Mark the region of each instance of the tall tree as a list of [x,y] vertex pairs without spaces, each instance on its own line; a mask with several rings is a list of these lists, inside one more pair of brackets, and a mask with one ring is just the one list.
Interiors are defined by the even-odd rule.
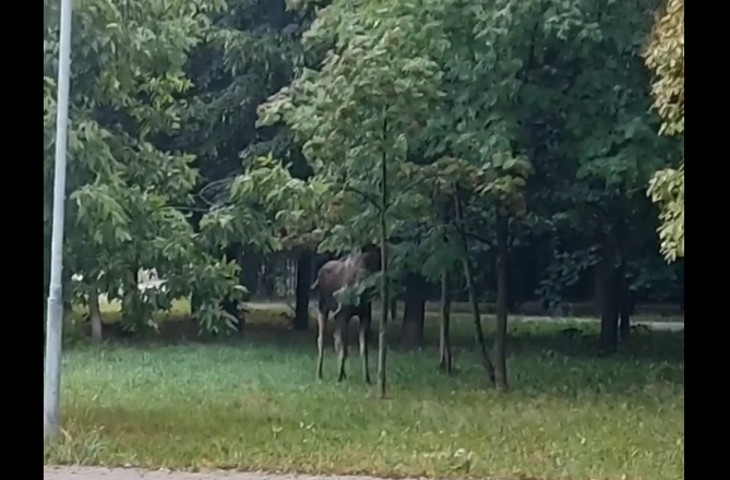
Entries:
[[[230,184],[237,175],[259,155],[272,152],[289,166],[292,174],[298,178],[306,178],[312,172],[293,143],[286,128],[276,127],[259,130],[255,129],[256,109],[266,98],[291,81],[304,58],[299,39],[310,15],[306,11],[287,11],[284,0],[228,0],[225,11],[214,13],[202,41],[193,52],[186,68],[194,84],[185,96],[189,106],[183,119],[180,132],[170,140],[174,146],[196,154],[195,166],[200,173],[195,189],[195,209],[201,213],[192,219],[197,230],[203,212],[230,203]],[[236,259],[241,269],[240,280],[252,295],[257,290],[263,254],[254,243],[235,241],[221,247],[228,258]],[[302,314],[309,302],[301,294],[297,296],[298,325],[307,325]]]
[[[202,269],[209,269],[209,250],[193,235],[183,211],[191,202],[190,196],[196,176],[191,164],[193,157],[183,152],[161,148],[160,139],[178,129],[186,105],[176,99],[191,86],[184,69],[189,54],[198,43],[208,22],[208,13],[223,8],[222,2],[152,1],[136,4],[119,4],[103,0],[84,0],[74,8],[72,95],[70,99],[68,232],[65,244],[68,281],[73,273],[80,273],[84,279],[68,289],[88,302],[96,310],[96,294],[105,293],[112,299],[121,295],[125,325],[130,328],[140,328],[152,322],[151,312],[170,307],[172,298],[189,293],[189,285]],[[47,19],[44,43],[44,101],[45,165],[46,181],[50,176],[52,161],[58,33],[55,20],[58,12],[58,2],[45,1],[44,10]],[[139,268],[157,268],[166,272],[171,280],[166,288],[138,291],[136,273]],[[221,263],[214,273],[202,277],[218,283],[219,299],[235,294],[230,280],[235,274],[227,265]],[[44,220],[49,221],[50,188],[45,188],[46,213]],[[221,313],[216,309],[209,314],[216,317]]]
[[[663,121],[660,132],[665,135],[680,136],[683,140],[684,132],[684,0],[667,0],[665,10],[658,18],[646,54],[646,63],[656,76],[652,86],[655,107]],[[648,190],[652,200],[660,206],[660,219],[662,223],[659,229],[662,253],[669,262],[684,256],[684,157],[678,168],[670,168],[659,170],[652,179]]]
[[303,152],[317,168],[322,169],[329,165],[336,166],[343,176],[345,190],[369,202],[374,215],[370,217],[380,232],[381,255],[383,263],[380,294],[383,311],[380,319],[378,384],[381,396],[386,394],[385,372],[386,364],[385,331],[388,303],[388,216],[393,200],[390,192],[406,153],[409,129],[428,114],[429,99],[436,99],[439,80],[439,70],[423,53],[423,44],[428,41],[417,15],[401,16],[402,7],[398,5],[385,6],[371,1],[353,2],[335,2],[321,11],[308,34],[313,40],[328,42],[335,36],[335,44],[319,71],[308,70],[288,88],[281,91],[262,110],[262,121],[269,124],[281,116],[304,143]]
[[568,259],[576,269],[559,280],[575,281],[578,273],[594,266],[597,271],[602,309],[602,344],[605,351],[613,351],[617,348],[619,308],[614,308],[625,294],[621,266],[630,260],[630,245],[645,234],[643,228],[635,228],[649,212],[640,199],[649,177],[653,171],[672,162],[676,157],[676,143],[656,136],[657,119],[648,110],[651,102],[646,89],[648,74],[639,50],[650,30],[655,1],[627,2],[576,2],[545,2],[522,19],[532,24],[519,78],[523,81],[514,111],[520,123],[516,139],[531,160],[537,178],[527,186],[528,202],[538,216],[535,220],[553,237],[554,267]]

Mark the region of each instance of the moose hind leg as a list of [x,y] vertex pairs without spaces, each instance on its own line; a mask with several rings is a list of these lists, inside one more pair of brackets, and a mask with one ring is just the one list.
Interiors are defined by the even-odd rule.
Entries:
[[358,316],[358,340],[360,344],[360,358],[362,361],[362,374],[364,382],[370,385],[370,371],[368,355],[368,349],[370,342],[370,328],[372,317],[372,312],[370,303],[366,302],[360,306],[360,310]]
[[341,311],[335,316],[336,326],[334,335],[334,339],[338,356],[338,377],[337,381],[340,382],[346,378],[345,367],[345,363],[347,356],[347,347],[348,349],[347,340],[348,337],[347,332],[348,322],[349,318]]
[[324,345],[324,333],[327,321],[328,313],[326,309],[319,308],[317,316],[318,324],[318,331],[317,344],[318,348],[317,371],[317,378],[322,380],[323,376],[323,367]]
[[369,344],[369,331],[371,319],[369,313],[364,313],[359,319],[359,342],[360,354],[362,363],[363,375],[364,381],[368,384],[372,383],[371,382],[369,371],[369,360],[368,358],[369,354],[368,350]]

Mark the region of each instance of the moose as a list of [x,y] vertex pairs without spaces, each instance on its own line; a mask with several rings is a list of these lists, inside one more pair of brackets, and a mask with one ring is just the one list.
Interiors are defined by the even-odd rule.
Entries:
[[364,292],[351,304],[342,301],[338,296],[347,289],[356,287],[359,281],[380,270],[381,264],[380,249],[374,245],[367,245],[357,251],[335,260],[331,260],[322,265],[318,271],[317,278],[311,287],[312,293],[318,294],[318,305],[317,309],[318,331],[317,344],[318,348],[317,379],[323,379],[324,333],[330,312],[332,311],[335,323],[334,338],[335,349],[338,355],[339,366],[338,383],[345,379],[345,362],[347,355],[347,330],[350,319],[354,316],[358,316],[359,328],[359,343],[364,381],[371,384],[368,362],[368,348],[371,318],[371,304],[368,292]]

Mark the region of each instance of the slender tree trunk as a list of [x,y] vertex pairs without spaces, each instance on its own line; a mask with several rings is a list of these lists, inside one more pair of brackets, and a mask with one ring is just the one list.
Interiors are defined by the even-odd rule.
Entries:
[[619,307],[618,284],[618,273],[615,263],[615,252],[613,241],[609,238],[604,246],[602,258],[601,273],[601,304],[600,347],[603,353],[610,354],[617,351],[618,341],[618,325]]
[[625,262],[622,261],[617,275],[618,277],[618,292],[620,305],[619,310],[619,333],[620,339],[623,343],[630,338],[631,326],[632,304],[631,293],[627,283],[626,274]]
[[202,304],[202,300],[196,289],[193,289],[190,296],[190,303],[191,315],[193,322],[197,323],[198,319],[198,315],[200,311]]
[[684,288],[683,286],[680,292],[679,303],[680,310],[683,314],[685,310],[685,303],[684,296],[685,298],[684,292]]
[[257,294],[259,283],[259,276],[261,268],[261,255],[253,250],[253,248],[249,247],[243,251],[241,266],[241,282],[247,289],[251,298]]
[[[235,318],[237,322],[236,326],[239,333],[243,333],[243,318],[239,309],[238,302],[227,298],[225,298],[221,303],[220,307],[225,312]],[[241,263],[241,244],[231,244],[226,250],[225,255],[226,261],[235,261],[240,267]]]
[[312,282],[312,257],[310,252],[303,248],[298,255],[297,266],[296,289],[296,297],[295,316],[293,324],[294,330],[301,331],[307,331],[309,324],[309,311],[310,289]]
[[680,310],[684,315],[685,307],[685,298],[684,300],[685,294],[684,290],[685,280],[685,271],[683,258],[679,263],[677,272],[681,286],[681,288],[679,292],[679,296],[678,301]]
[[459,232],[459,238],[461,245],[461,254],[464,273],[468,295],[472,310],[475,329],[475,339],[477,350],[489,381],[493,385],[495,385],[495,370],[488,354],[483,332],[480,316],[478,301],[473,283],[473,278],[468,253],[468,246],[466,238],[463,231],[462,214],[459,199],[455,197],[455,211]]
[[380,219],[381,278],[380,292],[381,302],[381,318],[379,326],[378,371],[378,385],[381,399],[386,396],[386,362],[387,358],[386,331],[389,303],[388,266],[388,249],[387,241],[388,233],[386,217],[387,209],[389,203],[388,190],[387,159],[387,154],[385,148],[385,144],[387,137],[387,119],[384,114],[382,136],[383,148],[381,162],[381,194]]
[[401,338],[401,342],[407,346],[413,346],[420,345],[423,341],[425,317],[425,280],[418,274],[409,273],[405,278],[404,311]]
[[91,330],[91,338],[95,343],[99,343],[103,340],[102,321],[102,316],[99,303],[99,294],[96,285],[91,285],[88,290],[88,301]]
[[383,274],[381,280],[380,290],[381,300],[381,320],[379,324],[378,341],[379,341],[378,352],[378,385],[381,398],[386,397],[386,366],[387,356],[386,333],[388,310],[388,290],[387,267],[388,265],[386,235],[383,233],[386,229],[386,224],[384,214],[381,214],[381,267]]
[[448,269],[444,268],[441,275],[441,316],[439,342],[440,358],[440,362],[439,366],[440,370],[448,374],[452,373],[453,367],[453,362],[450,338],[450,323],[451,295]]
[[140,267],[137,261],[133,261],[125,273],[125,281],[123,285],[122,310],[122,318],[127,325],[137,328],[145,328],[147,319],[142,317],[142,306],[140,298],[140,291],[138,287],[138,275]]
[[[189,301],[190,301],[190,315],[192,323],[197,324],[198,320],[197,315],[201,306],[201,302],[200,295],[195,291],[197,290],[194,285],[191,290]],[[200,223],[203,215],[202,211],[194,210],[190,216],[189,221],[195,233],[200,233]]]
[[239,310],[237,302],[233,300],[226,298],[221,303],[221,308],[222,310],[236,319],[236,329],[239,334],[243,334],[244,324],[244,319]]
[[604,288],[605,266],[602,257],[594,267],[594,314],[600,318],[603,311],[603,298]]
[[508,386],[507,378],[506,355],[507,327],[507,312],[508,308],[507,299],[508,295],[507,272],[508,238],[508,217],[498,212],[496,219],[497,225],[497,263],[496,267],[497,273],[497,317],[495,337],[495,379],[497,387],[501,390],[506,390]]
[[261,262],[261,270],[258,276],[258,283],[256,292],[260,294],[260,298],[267,300],[271,300],[274,296],[275,292],[275,280],[276,274],[275,269],[278,258],[273,254],[262,255]]
[[621,202],[621,210],[616,210],[615,223],[615,233],[611,238],[616,260],[613,264],[615,266],[614,279],[614,291],[617,314],[616,312],[618,326],[617,331],[618,338],[622,341],[627,341],[630,334],[631,301],[628,281],[626,277],[627,270],[626,259],[626,240],[627,234],[626,215],[622,213],[627,211],[623,202]]
[[397,299],[394,295],[390,300],[390,319],[395,320],[397,317]]
[[618,342],[618,317],[619,311],[616,290],[616,280],[615,269],[611,269],[612,271],[608,272],[606,280],[604,284],[604,304],[601,319],[600,346],[603,353],[609,354],[617,352]]

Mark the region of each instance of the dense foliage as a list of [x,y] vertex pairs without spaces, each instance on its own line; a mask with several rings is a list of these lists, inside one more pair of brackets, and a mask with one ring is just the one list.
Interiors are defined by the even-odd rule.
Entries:
[[[193,285],[204,288],[209,295],[202,315],[212,323],[223,313],[217,309],[216,299],[237,294],[235,268],[218,260],[203,237],[195,235],[186,216],[196,178],[190,153],[163,148],[161,138],[178,129],[187,104],[178,99],[191,85],[185,71],[190,51],[201,41],[209,22],[208,14],[221,10],[222,3],[153,1],[140,3],[88,0],[76,3],[74,16],[72,92],[70,112],[67,233],[65,245],[65,271],[83,276],[82,280],[69,285],[76,296],[95,302],[100,292],[112,299],[121,296],[127,326],[134,328],[149,323],[154,310],[169,308],[171,300],[189,294]],[[44,3],[46,18],[44,90],[45,172],[48,186],[52,170],[55,118],[55,84],[58,44],[58,2],[48,1]],[[138,291],[137,272],[140,268],[155,268],[168,279],[165,287]],[[52,190],[45,188],[45,234],[48,241]]]
[[[504,311],[526,300],[538,300],[556,312],[566,299],[601,298],[604,306],[619,303],[627,291],[633,302],[675,300],[684,283],[677,268],[662,263],[655,233],[659,229],[662,252],[667,258],[683,257],[683,164],[680,168],[683,124],[683,2],[671,0],[665,10],[657,1],[507,0],[471,5],[458,0],[292,2],[288,9],[283,0],[234,0],[213,2],[80,0],[75,4],[66,254],[67,292],[93,306],[99,294],[122,299],[126,327],[139,328],[152,322],[152,312],[169,309],[173,298],[194,296],[193,309],[203,331],[224,332],[241,323],[236,303],[243,298],[242,277],[260,275],[262,258],[313,251],[336,254],[385,237],[389,250],[388,293],[423,301],[448,273],[456,299],[489,299],[495,292]],[[46,251],[49,243],[58,38],[56,2],[45,1],[44,77],[45,189],[44,231]],[[136,275],[139,268],[156,268],[166,283],[140,292]],[[661,206],[659,227],[655,207],[644,193],[651,180],[651,198]],[[655,11],[664,12],[652,31]],[[619,313],[603,311],[608,323]]]
[[[660,132],[667,135],[683,137],[684,133],[684,0],[668,0],[665,10],[657,20],[646,55],[646,64],[654,71],[656,78],[652,85],[655,107],[663,121]],[[662,224],[659,230],[662,252],[669,261],[684,257],[684,158],[679,168],[666,168],[658,172],[652,180],[649,191],[653,201],[661,207],[660,217]]]

